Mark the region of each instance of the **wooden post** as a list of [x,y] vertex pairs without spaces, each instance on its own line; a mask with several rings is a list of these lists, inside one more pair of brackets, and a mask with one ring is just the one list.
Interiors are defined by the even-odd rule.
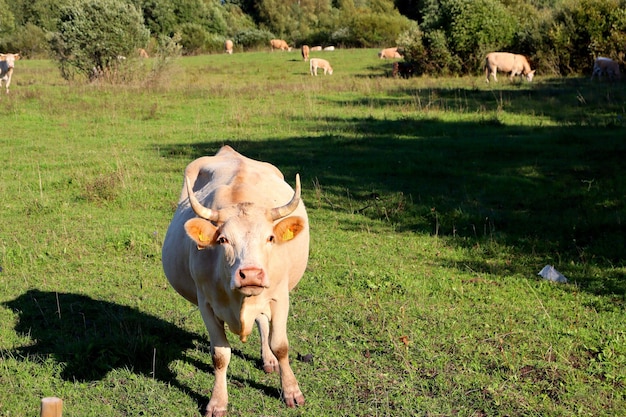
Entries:
[[63,403],[61,399],[56,397],[46,397],[41,400],[41,412],[40,417],[62,417],[62,407]]

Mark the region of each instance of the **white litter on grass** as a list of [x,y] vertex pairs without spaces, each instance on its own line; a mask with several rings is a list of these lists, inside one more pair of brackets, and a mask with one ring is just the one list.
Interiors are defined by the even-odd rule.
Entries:
[[547,265],[537,274],[548,280],[560,283],[566,283],[568,282],[567,278],[558,271],[551,265]]

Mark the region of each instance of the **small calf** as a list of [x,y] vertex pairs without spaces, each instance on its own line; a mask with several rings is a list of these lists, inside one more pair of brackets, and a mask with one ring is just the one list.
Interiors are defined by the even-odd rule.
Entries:
[[592,75],[591,80],[593,80],[596,76],[600,81],[605,74],[610,80],[620,79],[621,75],[620,73],[619,64],[615,61],[609,58],[603,57],[598,57],[595,61]]
[[15,62],[21,58],[19,54],[11,54],[13,53],[1,54],[0,52],[0,88],[3,80],[4,81],[7,95],[9,92],[9,87],[11,83],[12,76],[14,69]]
[[324,75],[328,74],[332,75],[333,73],[333,69],[328,61],[324,59],[316,58],[311,58],[309,62],[310,62],[310,71],[311,75],[313,75],[317,76],[317,69],[320,68],[324,70]]

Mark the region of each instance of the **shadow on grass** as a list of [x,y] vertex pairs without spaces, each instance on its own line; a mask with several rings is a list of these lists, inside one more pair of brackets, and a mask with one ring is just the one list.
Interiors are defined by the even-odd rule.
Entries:
[[[255,142],[235,140],[225,141],[247,156],[273,163],[283,171],[288,182],[300,171],[309,207],[349,212],[394,223],[396,230],[435,234],[449,239],[454,244],[470,248],[486,241],[494,241],[515,251],[525,262],[517,271],[514,264],[507,272],[527,272],[528,259],[536,262],[537,271],[546,263],[583,265],[582,269],[568,272],[589,291],[600,294],[626,294],[625,277],[592,276],[585,271],[584,265],[597,265],[612,275],[611,266],[621,266],[626,245],[626,184],[621,175],[626,168],[626,144],[622,138],[623,129],[608,130],[599,141],[594,128],[544,128],[501,125],[496,118],[477,123],[448,123],[436,120],[415,120],[391,121],[330,118],[322,124],[331,126],[334,133],[306,132],[289,140]],[[223,143],[198,143],[190,145],[159,146],[167,157],[182,157],[181,167],[196,157],[214,154]]]
[[[31,359],[36,358],[52,358],[62,366],[61,378],[68,381],[96,381],[104,378],[109,371],[116,369],[128,369],[137,374],[156,379],[177,388],[196,401],[200,414],[204,413],[208,399],[179,382],[175,374],[170,371],[168,366],[172,361],[183,360],[191,364],[203,372],[213,373],[212,366],[189,357],[185,354],[186,350],[197,348],[198,343],[206,345],[206,360],[210,363],[209,344],[207,338],[182,330],[178,326],[132,308],[110,302],[95,300],[84,295],[30,290],[24,294],[3,304],[18,314],[18,322],[14,329],[36,342],[32,345],[14,350],[15,357]],[[279,389],[258,384],[254,381],[228,375],[232,379],[279,399]],[[233,354],[250,359],[237,350]]]

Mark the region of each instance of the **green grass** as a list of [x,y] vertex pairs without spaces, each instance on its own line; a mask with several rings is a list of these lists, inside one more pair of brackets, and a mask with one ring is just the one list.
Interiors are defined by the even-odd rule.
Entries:
[[[10,95],[0,97],[0,178],[0,416],[37,415],[41,397],[54,395],[65,399],[64,416],[196,416],[208,400],[213,382],[208,337],[197,310],[169,287],[160,266],[160,248],[182,185],[182,172],[187,163],[228,143],[247,156],[275,163],[291,184],[299,171],[311,222],[311,252],[308,270],[293,294],[289,331],[293,367],[307,400],[305,407],[289,411],[280,401],[278,375],[266,375],[259,367],[258,337],[255,332],[246,344],[231,336],[235,353],[229,369],[230,416],[412,416],[616,416],[626,409],[625,253],[626,185],[626,83],[593,83],[581,78],[552,79],[538,76],[533,84],[505,81],[487,84],[480,73],[474,77],[393,79],[388,76],[392,64],[378,59],[375,50],[340,50],[326,54],[336,71],[332,76],[311,77],[299,53],[257,52],[184,58],[162,73],[124,85],[66,83],[50,61],[19,61]],[[560,285],[542,280],[536,273],[550,263],[569,278],[570,284]],[[138,64],[135,74],[150,70],[150,61]]]

